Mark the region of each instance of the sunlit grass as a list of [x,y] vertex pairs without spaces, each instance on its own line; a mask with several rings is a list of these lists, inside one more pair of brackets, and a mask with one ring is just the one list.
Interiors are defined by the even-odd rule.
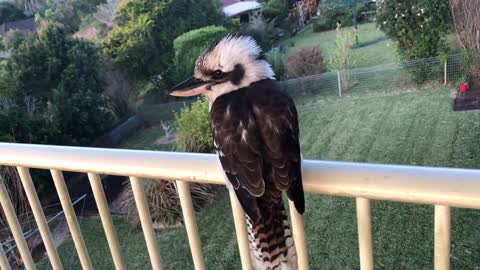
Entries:
[[[370,23],[366,24],[362,24],[358,26],[358,36],[359,46],[353,49],[353,53],[357,63],[356,67],[364,67],[398,62],[400,60],[394,44],[383,32],[378,29],[374,23]],[[297,35],[282,42],[287,47],[287,55],[297,48],[312,46],[316,45],[320,47],[327,62],[330,57],[335,47],[335,30],[318,33],[313,32],[312,27],[310,26]],[[346,27],[350,30],[353,31],[353,27]]]

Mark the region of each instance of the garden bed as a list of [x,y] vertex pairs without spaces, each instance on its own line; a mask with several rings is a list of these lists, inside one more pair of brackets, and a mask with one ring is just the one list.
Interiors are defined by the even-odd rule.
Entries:
[[463,111],[480,110],[480,81],[474,81],[467,92],[463,93],[459,91],[456,96],[454,100],[453,109],[455,111]]

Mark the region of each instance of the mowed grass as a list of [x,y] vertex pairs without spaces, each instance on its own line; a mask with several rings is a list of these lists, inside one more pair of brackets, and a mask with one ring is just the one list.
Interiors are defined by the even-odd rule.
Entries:
[[174,143],[170,144],[160,144],[159,140],[165,136],[165,131],[161,123],[151,123],[153,124],[147,123],[139,129],[136,133],[122,141],[118,148],[127,149],[151,150],[162,151],[172,151],[174,148]]
[[[480,112],[452,112],[452,89],[437,89],[404,93],[391,93],[374,96],[360,96],[325,99],[299,107],[302,148],[305,158],[330,160],[472,168],[480,168]],[[375,269],[433,269],[433,207],[429,206],[380,201],[372,201],[372,223]],[[306,209],[305,218],[308,250],[311,269],[359,269],[355,199],[308,194],[306,198]],[[207,269],[240,269],[240,263],[235,233],[228,196],[224,193],[219,195],[218,200],[197,214],[199,228]],[[452,269],[480,269],[480,229],[480,210],[452,209]],[[194,269],[185,229],[170,229],[156,234],[165,269]],[[148,257],[141,231],[131,229],[123,219],[116,219],[118,234],[128,269],[150,269]],[[93,219],[82,223],[82,227],[95,269],[114,269],[99,219]],[[80,269],[72,242],[68,241],[59,250],[62,260],[73,269]]]
[[[358,25],[357,33],[359,45],[353,49],[353,56],[356,61],[356,67],[365,67],[399,62],[400,58],[396,50],[395,45],[383,32],[378,29],[374,23]],[[286,47],[287,55],[291,54],[295,49],[304,47],[317,46],[321,48],[324,57],[324,61],[328,62],[336,46],[335,41],[336,37],[335,30],[317,33],[313,32],[312,25],[310,25],[300,33],[282,42]],[[353,27],[347,27],[346,29],[353,32]]]

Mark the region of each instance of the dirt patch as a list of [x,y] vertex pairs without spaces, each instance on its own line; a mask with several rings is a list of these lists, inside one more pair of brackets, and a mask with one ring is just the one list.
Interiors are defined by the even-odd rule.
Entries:
[[453,107],[454,111],[465,111],[480,110],[480,80],[474,80],[469,86],[469,88],[467,92],[463,93],[458,91],[456,97],[455,96]]

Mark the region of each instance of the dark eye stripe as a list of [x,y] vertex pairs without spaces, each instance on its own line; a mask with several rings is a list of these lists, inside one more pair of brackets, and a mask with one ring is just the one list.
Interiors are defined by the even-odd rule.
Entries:
[[226,81],[231,81],[233,84],[238,85],[244,77],[245,73],[245,69],[244,68],[241,64],[236,64],[233,71],[227,72],[223,72],[220,70],[211,71],[211,70],[204,72],[204,74],[210,77],[211,77],[214,82],[214,84],[217,84],[222,83]]
[[225,75],[226,74],[221,71],[221,70],[217,70],[213,72],[211,76],[213,79],[218,80],[222,79]]

